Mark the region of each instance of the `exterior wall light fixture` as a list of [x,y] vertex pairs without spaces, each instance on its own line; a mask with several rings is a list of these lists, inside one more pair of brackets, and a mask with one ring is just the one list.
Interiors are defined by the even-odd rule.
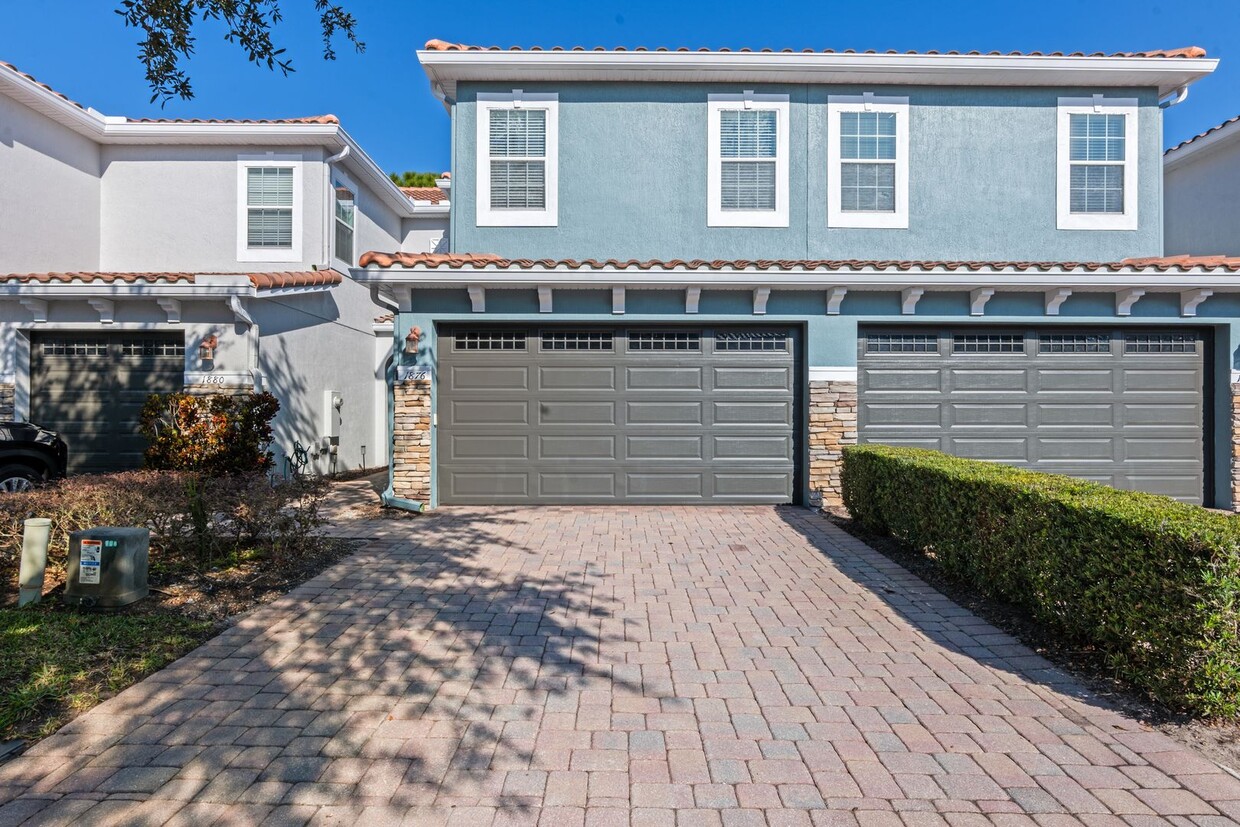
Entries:
[[419,345],[422,335],[422,328],[414,326],[409,332],[405,338],[404,349],[405,354],[414,356],[418,353]]
[[214,361],[215,351],[218,346],[218,336],[215,334],[210,334],[201,341],[198,351],[200,360],[205,361]]

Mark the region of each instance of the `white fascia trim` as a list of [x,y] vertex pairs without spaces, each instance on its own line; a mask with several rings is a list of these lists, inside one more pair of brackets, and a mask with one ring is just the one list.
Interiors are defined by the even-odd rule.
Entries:
[[[1138,207],[1140,196],[1138,189],[1139,145],[1138,100],[1133,98],[1110,98],[1097,95],[1091,98],[1073,97],[1058,98],[1057,117],[1057,228],[1063,230],[1136,230],[1138,226]],[[1075,213],[1071,212],[1070,157],[1070,120],[1072,114],[1117,114],[1125,116],[1124,212],[1119,214]]]
[[1199,154],[1216,146],[1229,143],[1240,135],[1240,121],[1233,121],[1220,125],[1208,134],[1194,139],[1190,143],[1165,151],[1163,158],[1163,170],[1168,172],[1192,159]]
[[[476,107],[476,226],[507,227],[553,227],[558,225],[558,93],[537,93],[514,90],[508,93],[478,93]],[[544,167],[545,204],[543,209],[493,209],[490,205],[491,190],[489,140],[490,111],[518,108],[542,109],[546,111],[546,125]]]
[[[909,97],[880,97],[869,93],[859,96],[829,96],[827,108],[828,226],[835,228],[874,228],[905,229],[909,228]],[[867,112],[871,111],[896,114],[895,210],[891,212],[868,212],[846,211],[842,210],[840,182],[843,160],[840,148],[840,114],[846,112]]]
[[[237,160],[237,180],[236,203],[237,216],[236,261],[241,262],[302,262],[305,206],[304,195],[304,169],[303,156],[299,154],[279,154],[274,152],[265,154],[239,154]],[[249,248],[248,243],[248,170],[257,167],[289,168],[293,170],[293,181],[291,247],[287,248]]]
[[857,382],[858,368],[854,366],[809,366],[808,371],[808,381],[840,381]]
[[[708,94],[707,227],[744,227],[785,228],[789,226],[789,157],[790,97],[786,94],[756,94],[752,92]],[[775,209],[767,211],[723,210],[721,206],[722,163],[720,139],[722,110],[738,109],[738,105],[746,109],[776,111],[777,121],[775,172],[776,194]]]
[[486,50],[464,51],[420,50],[416,53],[436,95],[453,101],[459,80],[524,81],[612,81],[841,84],[1035,86],[1066,87],[1158,87],[1160,97],[1213,73],[1219,61],[1209,58],[1163,58],[1066,56],[845,54],[736,52],[496,51]]
[[852,290],[895,290],[920,287],[939,291],[993,288],[1000,292],[1033,292],[1067,287],[1079,292],[1107,292],[1139,286],[1153,292],[1177,292],[1193,289],[1213,289],[1217,293],[1240,293],[1240,281],[1234,273],[1198,268],[1186,273],[1169,273],[1152,270],[1127,273],[1101,273],[1079,268],[1030,273],[1007,267],[964,272],[939,269],[864,268],[853,271],[821,271],[797,269],[776,272],[754,268],[721,271],[681,268],[623,269],[608,267],[587,271],[560,266],[505,269],[494,267],[429,268],[371,267],[351,269],[350,273],[358,283],[461,289],[470,287],[531,289],[544,284],[558,289],[579,287],[584,289],[609,288],[621,285],[635,289],[663,289],[682,290],[689,287],[736,290],[766,288],[786,290],[823,289],[842,286]]

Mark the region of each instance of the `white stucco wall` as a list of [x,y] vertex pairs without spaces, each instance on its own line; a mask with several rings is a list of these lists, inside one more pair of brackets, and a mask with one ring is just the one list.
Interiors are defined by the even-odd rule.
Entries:
[[404,219],[402,226],[403,235],[399,250],[406,252],[447,252],[447,240],[449,221],[448,214],[416,216]]
[[100,227],[100,152],[97,144],[63,127],[13,99],[0,94],[0,273],[98,270]]
[[1213,254],[1240,255],[1240,170],[1240,131],[1226,141],[1203,150],[1164,173],[1164,254]]

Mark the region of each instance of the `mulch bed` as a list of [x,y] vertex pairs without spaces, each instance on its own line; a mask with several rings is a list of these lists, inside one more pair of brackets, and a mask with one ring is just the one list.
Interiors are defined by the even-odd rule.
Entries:
[[891,537],[873,535],[861,529],[842,511],[827,510],[826,514],[835,524],[918,577],[953,601],[1018,639],[1031,649],[1070,673],[1098,696],[1125,715],[1157,729],[1236,773],[1240,773],[1240,723],[1201,721],[1156,703],[1134,687],[1118,679],[1107,666],[1105,655],[1094,647],[1053,634],[1034,620],[1028,611],[1017,605],[979,595],[970,587],[952,578],[939,567],[932,554],[921,551]]

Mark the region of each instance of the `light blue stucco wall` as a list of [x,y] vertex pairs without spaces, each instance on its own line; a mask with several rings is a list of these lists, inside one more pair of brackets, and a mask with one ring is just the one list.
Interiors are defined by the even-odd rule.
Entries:
[[[559,224],[552,228],[477,227],[475,219],[476,168],[476,96],[479,91],[510,91],[510,85],[462,83],[453,110],[453,251],[486,252],[521,258],[893,259],[1110,261],[1162,253],[1161,170],[1161,114],[1154,89],[884,87],[744,84],[745,89],[790,95],[790,218],[788,228],[707,228],[707,94],[741,91],[743,87],[709,84],[522,84],[524,91],[553,91],[559,94]],[[1094,93],[1139,99],[1139,228],[1134,231],[1084,231],[1056,229],[1056,125],[1058,97],[1087,97]],[[909,229],[827,228],[827,96],[865,92],[910,97]]]
[[[703,290],[697,315],[684,314],[684,292],[667,290],[628,290],[625,315],[611,314],[609,290],[556,290],[552,313],[539,313],[536,290],[488,290],[486,314],[473,313],[465,290],[430,289],[412,291],[410,310],[398,314],[394,333],[397,344],[414,325],[426,330],[417,358],[398,352],[400,364],[428,367],[432,374],[432,410],[438,404],[437,335],[442,325],[458,322],[479,326],[508,323],[541,324],[583,323],[612,324],[758,325],[766,323],[800,327],[804,362],[809,367],[855,367],[860,325],[950,324],[965,326],[1041,325],[1122,327],[1132,325],[1187,326],[1210,331],[1214,350],[1207,368],[1207,399],[1212,415],[1207,422],[1207,442],[1213,446],[1208,464],[1213,482],[1213,506],[1230,508],[1231,404],[1230,371],[1240,366],[1240,294],[1218,294],[1200,305],[1198,318],[1181,318],[1178,293],[1150,292],[1132,307],[1132,317],[1116,317],[1112,293],[1076,293],[1062,304],[1059,317],[1046,317],[1041,293],[998,293],[988,302],[984,318],[970,317],[967,292],[926,293],[911,316],[900,314],[900,293],[883,291],[852,292],[844,299],[840,315],[828,316],[822,291],[776,291],[771,294],[765,316],[754,316],[750,292]],[[438,505],[437,476],[433,469],[431,506]],[[432,469],[436,467],[436,428],[432,428]],[[808,462],[803,432],[801,463]],[[802,490],[800,499],[807,503],[810,491]]]

